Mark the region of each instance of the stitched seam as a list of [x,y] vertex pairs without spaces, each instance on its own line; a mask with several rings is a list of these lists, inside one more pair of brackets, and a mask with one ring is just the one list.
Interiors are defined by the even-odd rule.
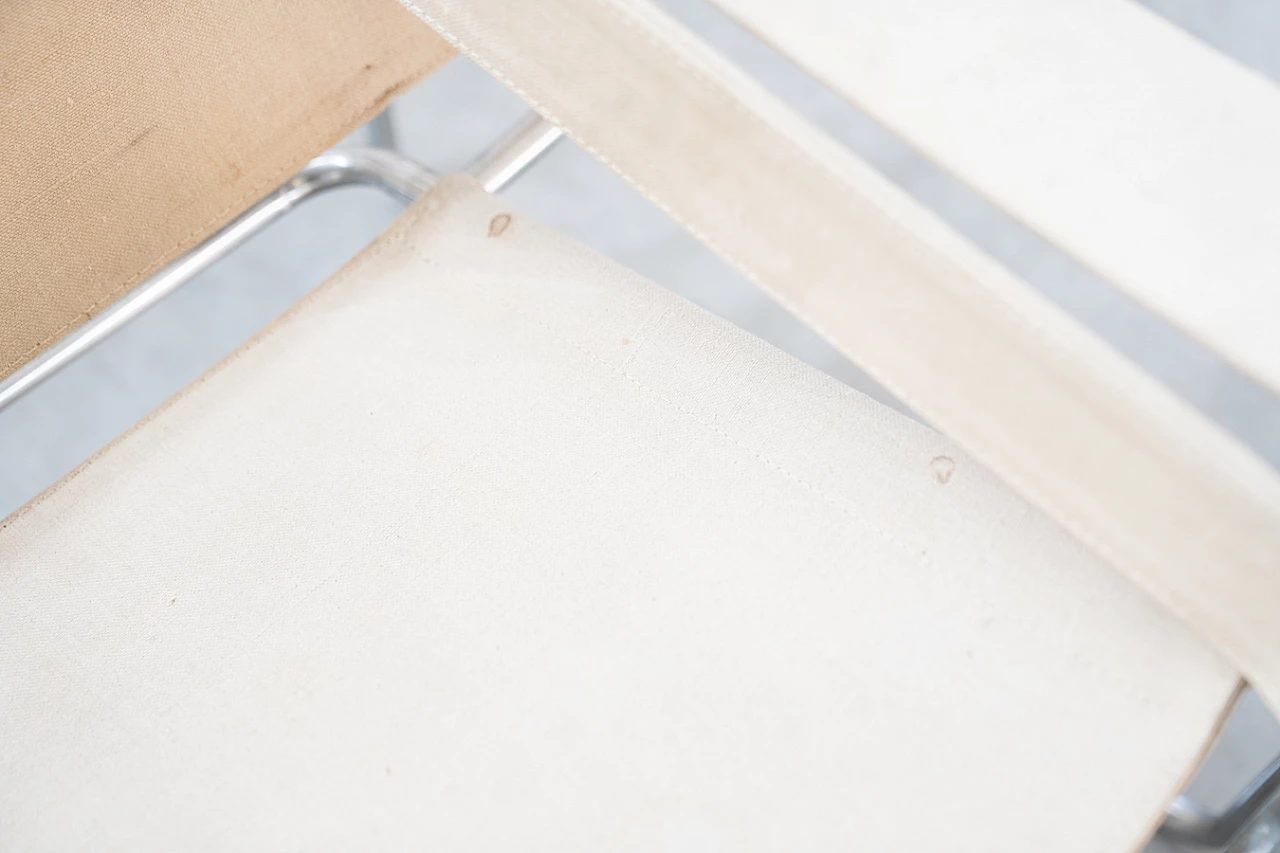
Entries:
[[[880,204],[873,198],[857,190],[847,178],[776,125],[745,105],[737,95],[701,68],[688,62],[677,50],[661,40],[647,28],[629,16],[611,0],[594,0],[595,4],[613,15],[621,24],[634,32],[652,47],[700,82],[719,102],[781,144],[796,158],[804,161],[828,181],[854,190],[897,234],[905,243],[917,243],[928,250],[931,256],[956,266],[967,276],[980,281],[980,277],[972,273],[949,253],[919,239],[917,231],[903,221],[893,209]],[[1056,352],[1071,354],[1065,345],[1050,336],[1044,320],[1000,299],[992,305],[1009,319],[1026,328],[1039,333]],[[1008,276],[1014,276],[994,261],[996,267]],[[990,256],[978,249],[977,253],[989,261]],[[939,223],[941,227],[951,229],[946,223]],[[908,195],[898,187],[897,192]],[[928,215],[933,215],[921,206]]]
[[[641,182],[558,118],[553,111],[461,39],[446,30],[437,17],[424,12],[409,0],[402,0],[409,9],[453,46],[505,85],[551,122],[558,125],[583,148],[629,183],[644,197],[704,244],[722,257],[799,319],[853,360],[863,366],[912,409],[939,425],[947,424],[952,419],[938,416],[931,406],[924,405],[912,394],[901,389],[895,380],[883,378],[875,360],[854,354],[860,352],[848,342],[830,333],[827,328],[788,298],[763,282],[754,267],[723,247],[657,197]],[[1218,631],[1205,631],[1199,619],[1188,618],[1188,614],[1198,612],[1184,597],[1167,588],[1160,590],[1149,580],[1160,573],[1135,567],[1150,565],[1144,560],[1123,558],[1120,552],[1101,541],[1079,513],[1064,511],[1063,505],[1027,481],[1024,474],[1009,470],[1013,465],[991,465],[992,456],[980,447],[969,446],[965,449],[982,464],[999,472],[1001,478],[1033,504],[1040,506],[1064,528],[1113,566],[1128,566],[1122,573],[1132,582],[1221,650],[1226,651],[1242,671],[1254,671],[1256,667],[1240,665],[1252,656],[1234,653],[1235,642],[1221,642]],[[807,162],[815,162],[812,156],[748,111],[751,120],[760,124],[801,152]],[[713,85],[712,90],[717,96],[728,99],[736,110],[746,111],[730,94]],[[1003,303],[997,303],[1017,320],[1021,314]],[[1153,412],[1146,404],[1138,402],[1139,409],[1149,415]],[[901,230],[903,226],[887,214],[888,220]],[[816,163],[824,174],[833,175],[824,165]],[[1123,383],[1117,390],[1133,387],[1133,383]],[[684,67],[688,65],[667,49]],[[622,19],[629,27],[636,28],[636,24]],[[1039,324],[1027,323],[1029,327],[1040,328]],[[1223,624],[1215,616],[1213,625]],[[701,80],[705,75],[692,71]]]
[[[800,306],[789,296],[767,283],[752,264],[722,244],[670,206],[620,164],[582,137],[543,102],[482,56],[461,39],[444,29],[437,19],[407,0],[402,0],[406,6],[453,46],[501,82],[547,119],[561,128],[585,150],[625,180],[645,198],[711,250],[722,257],[778,303],[874,376],[908,406],[933,420],[938,420],[931,407],[925,405],[914,395],[899,386],[896,380],[886,377],[879,361],[868,357],[840,335],[833,334],[827,325]],[[711,88],[713,93],[734,109],[762,127],[772,136],[777,136],[823,174],[843,184],[847,182],[787,137],[742,106],[738,101],[667,48],[667,53]],[[1025,321],[1025,317],[1006,303],[998,302],[998,306],[1014,320]],[[911,232],[881,209],[877,208],[898,231],[910,238]],[[635,23],[621,17],[617,10],[607,7],[626,25],[647,36]],[[1023,322],[1029,328],[1041,329],[1038,323]],[[1139,403],[1144,412],[1151,413],[1149,407]],[[1054,344],[1055,351],[1062,352],[1062,348]]]
[[[677,50],[661,40],[649,29],[630,17],[613,0],[594,0],[595,4],[613,15],[618,21],[698,81],[723,105],[764,132],[766,136],[781,144],[797,158],[807,163],[829,181],[852,189],[907,243],[915,242],[928,250],[932,258],[954,266],[966,276],[982,284],[981,276],[972,272],[948,252],[918,239],[916,232],[889,208],[860,192],[846,178],[788,134],[745,105],[731,90],[697,66],[689,63]],[[1051,331],[1044,320],[998,297],[991,305],[1007,319],[1040,337],[1039,343],[1069,362],[1075,354],[1069,344]],[[749,278],[828,340],[835,340],[822,323],[799,308],[786,297],[760,281],[752,266],[701,235],[698,239],[745,271]],[[1141,385],[1127,380],[1102,377],[1120,395]],[[1136,404],[1148,416],[1160,414],[1140,399]],[[997,262],[992,261],[994,268],[1007,277],[1017,279]],[[673,214],[668,215],[692,232],[691,226]],[[1091,340],[1109,350],[1109,346],[1089,333]],[[976,253],[989,261],[991,257],[978,248]],[[918,408],[905,394],[898,394],[900,398]],[[847,209],[848,203],[842,199],[836,199]],[[871,364],[870,359],[863,358],[860,363]],[[628,181],[640,189],[639,185],[628,177]],[[946,223],[939,223],[942,228],[951,229]],[[1123,354],[1115,356],[1128,363]],[[615,163],[609,165],[621,174]],[[984,287],[984,292],[995,293]]]
[[674,310],[674,305],[665,308],[657,314],[646,321],[631,336],[636,343],[622,365],[623,370],[638,357],[647,340],[646,335],[650,329],[659,326],[664,319]]
[[[595,4],[614,17],[617,21],[698,81],[723,105],[762,131],[812,168],[827,180],[848,188],[849,180],[775,125],[743,104],[740,99],[719,81],[688,60],[609,0],[594,0]],[[821,323],[805,314],[784,295],[772,293],[774,289],[759,282],[752,266],[669,209],[627,171],[568,128],[564,128],[582,147],[625,179],[643,195],[705,244],[747,273],[755,283],[825,337],[831,338]],[[401,1],[443,37],[553,122],[564,127],[547,106],[472,49],[461,39],[445,31],[442,23],[409,0]],[[859,197],[865,200],[905,242],[919,242],[913,229],[902,221],[891,208],[885,207],[860,192]],[[1002,300],[992,306],[1019,324],[1048,338],[1048,333],[1042,320]],[[935,257],[954,264],[968,275],[968,270],[954,261],[948,253],[927,243],[920,243]],[[1045,340],[1056,352],[1070,354],[1065,345],[1056,340]]]
[[[733,434],[699,416],[625,370],[602,358],[580,341],[557,330],[544,320],[509,301],[496,297],[477,282],[471,280],[467,287],[488,304],[501,306],[524,321],[545,331],[555,340],[579,351],[591,362],[601,366],[618,375],[706,430],[724,439],[744,452],[766,469],[781,476],[802,488],[847,517],[861,528],[874,533],[895,546],[912,559],[926,563],[932,561],[900,538],[878,526],[870,524],[842,501],[800,476]],[[431,258],[415,252],[422,262],[431,263]],[[660,316],[665,316],[674,308],[668,307]]]
[[[827,325],[794,302],[791,297],[767,283],[752,264],[724,246],[669,206],[623,167],[569,128],[542,102],[481,56],[464,41],[443,29],[443,24],[408,0],[404,0],[406,6],[444,38],[554,123],[561,126],[582,147],[624,179],[642,195],[701,242],[734,266],[778,303],[878,379],[907,405],[934,421],[942,422],[934,410],[900,387],[895,379],[887,377],[878,360],[868,357],[843,336],[832,334]],[[747,108],[731,93],[650,33],[606,0],[594,0],[623,24],[696,78],[721,102],[778,141],[831,180],[847,186],[848,181],[784,133]],[[1016,324],[1041,337],[1040,344],[1047,347],[1064,361],[1071,362],[1074,354],[1062,340],[1046,331],[1044,323],[1002,300],[997,300],[991,305]],[[1161,420],[1162,414],[1133,392],[1145,386],[1124,378],[1098,377],[1117,395],[1151,419]],[[868,200],[893,228],[909,242],[914,233],[887,209]],[[955,264],[947,253],[931,248],[933,256]],[[963,274],[981,280],[962,265],[956,264]],[[1090,341],[1110,352],[1110,348],[1090,336]],[[1119,360],[1128,365],[1123,356],[1112,353]]]

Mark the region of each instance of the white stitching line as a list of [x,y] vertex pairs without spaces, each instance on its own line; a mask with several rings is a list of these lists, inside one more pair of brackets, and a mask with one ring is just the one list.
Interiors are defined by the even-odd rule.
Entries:
[[[617,173],[643,196],[709,248],[722,257],[804,323],[866,369],[909,406],[940,426],[950,422],[949,418],[939,418],[931,406],[922,405],[916,396],[899,388],[896,381],[884,378],[877,361],[866,357],[848,341],[830,334],[825,325],[794,304],[788,297],[763,283],[754,267],[726,249],[663,202],[632,175],[564,123],[548,107],[458,37],[449,32],[437,17],[424,12],[410,0],[401,2],[451,44],[564,131],[594,157]],[[1129,566],[1121,572],[1132,582],[1224,652],[1244,671],[1264,671],[1268,668],[1239,665],[1251,657],[1234,652],[1236,643],[1222,641],[1218,630],[1206,631],[1199,620],[1187,616],[1198,611],[1184,596],[1167,587],[1162,590],[1152,584],[1151,576],[1161,577],[1160,571],[1150,569],[1150,562],[1137,556],[1127,560],[1090,530],[1095,526],[1083,521],[1086,515],[1065,511],[1057,499],[1050,499],[1045,491],[1030,484],[1012,465],[991,465],[992,455],[981,447],[966,446],[968,453],[982,464],[1000,472],[1000,477],[1034,504],[1043,508],[1073,535],[1113,566]],[[723,91],[694,69],[688,69],[716,95],[798,151],[810,164],[846,183],[787,137],[742,106],[731,94]],[[1012,318],[1043,332],[1042,325],[1028,320],[1006,302],[995,303]],[[1118,393],[1139,386],[1125,381],[1114,388]],[[904,226],[877,205],[888,221],[901,230]],[[1148,416],[1156,413],[1140,399],[1136,405]],[[608,8],[633,30],[639,26],[621,17],[616,9]],[[1213,626],[1229,625],[1231,619],[1214,618]],[[663,45],[657,44],[686,68],[687,64]]]
[[[766,455],[738,437],[684,407],[624,369],[602,358],[580,341],[557,330],[544,320],[509,301],[496,297],[477,282],[467,282],[468,288],[488,304],[503,307],[523,320],[547,332],[554,340],[578,350],[591,362],[599,365],[618,375],[700,426],[728,441],[769,470],[784,477],[846,516],[862,529],[874,533],[900,549],[909,558],[925,563],[932,562],[929,558],[900,538],[878,526],[870,524],[860,515],[840,500]],[[430,262],[430,258],[420,253],[414,252],[421,261]],[[661,311],[661,317],[667,316],[672,308]],[[645,330],[656,324],[651,321],[644,324]]]
[[[950,253],[919,239],[915,230],[901,219],[892,208],[886,207],[858,190],[847,178],[788,134],[745,105],[731,90],[697,66],[690,63],[673,47],[660,39],[641,23],[627,16],[622,8],[610,0],[593,0],[596,4],[612,14],[622,25],[635,32],[652,47],[695,78],[722,104],[755,126],[816,170],[829,181],[850,188],[892,227],[903,243],[918,243],[930,252],[931,258],[953,266],[982,286],[982,276],[973,273]],[[1051,331],[1044,316],[1037,316],[1000,298],[994,291],[984,287],[983,291],[998,296],[989,307],[1001,312],[1011,322],[1039,336],[1041,345],[1046,345],[1069,362],[1074,354],[1067,342]],[[755,283],[828,340],[834,340],[823,324],[790,302],[788,298],[761,282],[751,266],[718,246],[704,235],[699,235],[700,240],[739,267]],[[1086,330],[1082,332],[1093,342],[1127,363],[1127,358]],[[1137,383],[1121,380],[1112,387],[1121,396],[1131,389],[1144,387]],[[992,262],[994,267],[1012,280],[1017,278],[979,248],[975,253]],[[1147,415],[1159,415],[1140,399],[1136,403]],[[687,229],[695,229],[664,207],[665,212]],[[914,408],[920,408],[904,394],[897,395]],[[871,364],[870,358],[855,359],[862,364]],[[623,175],[617,164],[610,164],[611,168]],[[948,224],[940,222],[941,228],[953,230]],[[926,216],[934,218],[931,212],[924,210]],[[895,188],[896,192],[906,195],[905,191]]]
[[[801,307],[786,293],[766,282],[753,265],[709,235],[670,206],[620,164],[582,137],[543,102],[459,38],[446,30],[438,18],[422,11],[414,4],[405,0],[405,4],[457,49],[519,96],[551,122],[559,126],[585,150],[625,180],[645,198],[714,252],[722,257],[778,303],[872,375],[907,405],[935,422],[944,422],[933,409],[900,385],[880,364],[841,335],[833,334],[825,323]],[[829,179],[847,186],[848,181],[784,133],[747,108],[734,96],[635,22],[623,16],[621,11],[604,0],[594,0],[622,23],[694,76],[721,102],[777,140]],[[999,299],[992,305],[1015,324],[1039,334],[1054,351],[1067,357],[1071,355],[1065,343],[1047,332],[1043,322]],[[1148,404],[1124,392],[1139,386],[1123,380],[1113,390],[1150,417],[1160,416]],[[914,239],[913,232],[888,210],[867,200],[908,243]],[[955,263],[948,254],[929,245],[933,255],[944,262]],[[956,262],[963,275],[970,276],[968,270]]]

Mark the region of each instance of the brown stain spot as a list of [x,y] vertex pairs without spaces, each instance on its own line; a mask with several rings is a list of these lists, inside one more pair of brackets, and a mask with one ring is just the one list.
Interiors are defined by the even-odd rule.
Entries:
[[495,215],[490,222],[488,232],[488,237],[497,237],[504,233],[510,225],[512,217],[507,213]]
[[628,346],[631,342],[629,338],[628,338],[623,337],[621,342],[623,346]]
[[153,123],[133,136],[130,140],[115,153],[113,157],[117,158],[136,146],[144,140],[158,128],[158,123]]
[[950,456],[937,456],[932,459],[930,466],[938,483],[945,484],[951,479],[955,469],[955,462]]
[[365,64],[364,67],[364,71],[368,72],[373,70],[374,67],[373,64]]
[[176,601],[176,598],[172,598],[169,604],[172,606]]

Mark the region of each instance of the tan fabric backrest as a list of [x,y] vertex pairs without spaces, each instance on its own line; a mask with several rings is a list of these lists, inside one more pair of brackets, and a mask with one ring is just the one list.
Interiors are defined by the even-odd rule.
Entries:
[[100,3],[89,0],[13,0],[0,5],[0,234],[0,379],[9,374],[174,257],[199,242],[319,153],[378,112],[388,99],[449,59],[452,51],[395,3],[336,0],[242,0],[205,4],[166,0],[144,3]]

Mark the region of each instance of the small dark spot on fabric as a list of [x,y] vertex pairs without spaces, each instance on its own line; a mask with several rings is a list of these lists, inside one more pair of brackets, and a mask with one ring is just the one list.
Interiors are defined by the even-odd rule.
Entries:
[[955,469],[955,462],[950,456],[937,456],[932,459],[930,466],[939,484],[946,484],[950,479]]
[[158,123],[153,123],[132,137],[114,156],[118,157],[137,145],[145,139],[158,128]]
[[631,342],[629,338],[622,338],[622,345],[624,346],[628,346]]
[[374,65],[370,64],[365,64],[363,69],[367,72],[373,70]]
[[493,217],[489,225],[488,236],[493,237],[497,237],[506,231],[511,222],[511,216],[508,214],[499,214]]
[[170,602],[170,605],[172,605],[176,602],[176,598],[172,598]]

